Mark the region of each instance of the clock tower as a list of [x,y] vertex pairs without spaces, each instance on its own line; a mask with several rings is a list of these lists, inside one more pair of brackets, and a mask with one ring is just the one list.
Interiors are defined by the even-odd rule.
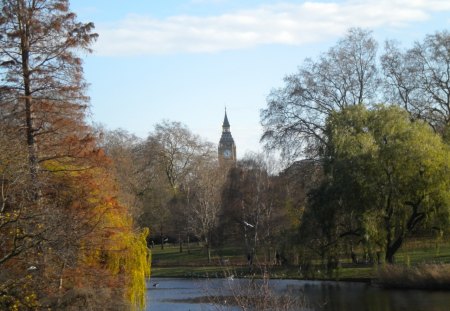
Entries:
[[236,162],[236,147],[230,131],[230,125],[227,116],[226,109],[225,111],[225,115],[222,127],[222,134],[219,142],[218,153],[219,163],[222,167],[225,164],[230,164],[234,165]]

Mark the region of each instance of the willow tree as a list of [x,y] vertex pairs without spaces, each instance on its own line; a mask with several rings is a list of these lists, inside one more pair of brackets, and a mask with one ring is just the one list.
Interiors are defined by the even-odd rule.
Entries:
[[30,179],[34,185],[38,185],[38,175],[40,164],[48,159],[65,156],[68,151],[60,149],[50,154],[48,148],[40,147],[39,143],[51,145],[61,134],[73,120],[83,119],[88,99],[85,94],[86,84],[83,78],[82,60],[77,53],[82,52],[90,52],[90,45],[97,38],[97,34],[92,33],[94,25],[90,23],[81,23],[76,20],[76,15],[69,11],[69,2],[65,0],[2,0],[0,18],[0,69],[2,102],[13,108],[12,114],[22,125],[24,129],[24,138],[27,144]]
[[434,230],[443,231],[448,228],[450,213],[450,183],[448,177],[450,170],[450,149],[432,129],[423,121],[411,121],[408,113],[401,108],[380,106],[370,111],[360,105],[348,108],[331,116],[327,123],[328,148],[325,160],[328,177],[324,189],[313,207],[317,209],[326,207],[329,211],[328,216],[340,217],[331,221],[339,230],[334,233],[336,238],[351,234],[358,234],[367,242],[371,243],[385,253],[386,261],[393,262],[396,253],[407,239],[418,230]]

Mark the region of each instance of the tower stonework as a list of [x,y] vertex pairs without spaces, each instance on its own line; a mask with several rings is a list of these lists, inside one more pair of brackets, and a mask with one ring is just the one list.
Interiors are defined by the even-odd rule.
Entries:
[[219,142],[218,151],[218,157],[220,166],[229,165],[234,165],[236,162],[236,147],[232,136],[230,130],[230,126],[227,115],[226,110],[225,111],[225,115],[222,127],[222,134]]

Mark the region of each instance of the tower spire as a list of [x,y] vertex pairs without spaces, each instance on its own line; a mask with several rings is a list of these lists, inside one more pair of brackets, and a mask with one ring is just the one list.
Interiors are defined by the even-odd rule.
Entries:
[[229,128],[230,126],[227,116],[226,107],[225,108],[225,114],[223,124],[223,128]]
[[236,161],[236,147],[232,136],[230,130],[230,124],[227,115],[226,106],[225,111],[224,119],[222,127],[222,135],[219,142],[218,150],[219,162],[221,166],[226,164],[226,163],[235,165]]

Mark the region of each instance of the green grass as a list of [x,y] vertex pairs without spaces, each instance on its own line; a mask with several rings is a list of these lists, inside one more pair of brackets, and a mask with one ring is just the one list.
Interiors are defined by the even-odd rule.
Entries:
[[186,266],[178,266],[176,267],[156,267],[152,268],[152,277],[172,277],[195,278],[204,278],[225,277],[223,267],[217,266],[200,267]]
[[[158,247],[152,248],[152,256],[153,260],[152,277],[191,277],[195,278],[202,277],[224,277],[232,274],[237,277],[262,276],[263,270],[264,264],[258,264],[257,260],[252,271],[249,267],[243,251],[238,248],[229,247],[211,251],[211,263],[208,263],[206,250],[198,244],[191,244],[188,254],[187,247],[183,245],[183,252],[179,253],[179,245],[168,245],[162,250]],[[364,264],[354,265],[349,264],[350,259],[342,259],[343,266],[334,271],[332,275],[327,274],[320,270],[319,260],[314,261],[317,265],[307,274],[302,274],[297,266],[268,266],[270,278],[288,278],[295,279],[302,278],[348,280],[355,280],[366,281],[377,277],[378,265],[373,266]],[[425,263],[450,263],[450,242],[442,242],[438,244],[429,238],[409,240],[395,256],[396,264],[406,266],[413,266]],[[261,254],[258,258],[264,258]]]

